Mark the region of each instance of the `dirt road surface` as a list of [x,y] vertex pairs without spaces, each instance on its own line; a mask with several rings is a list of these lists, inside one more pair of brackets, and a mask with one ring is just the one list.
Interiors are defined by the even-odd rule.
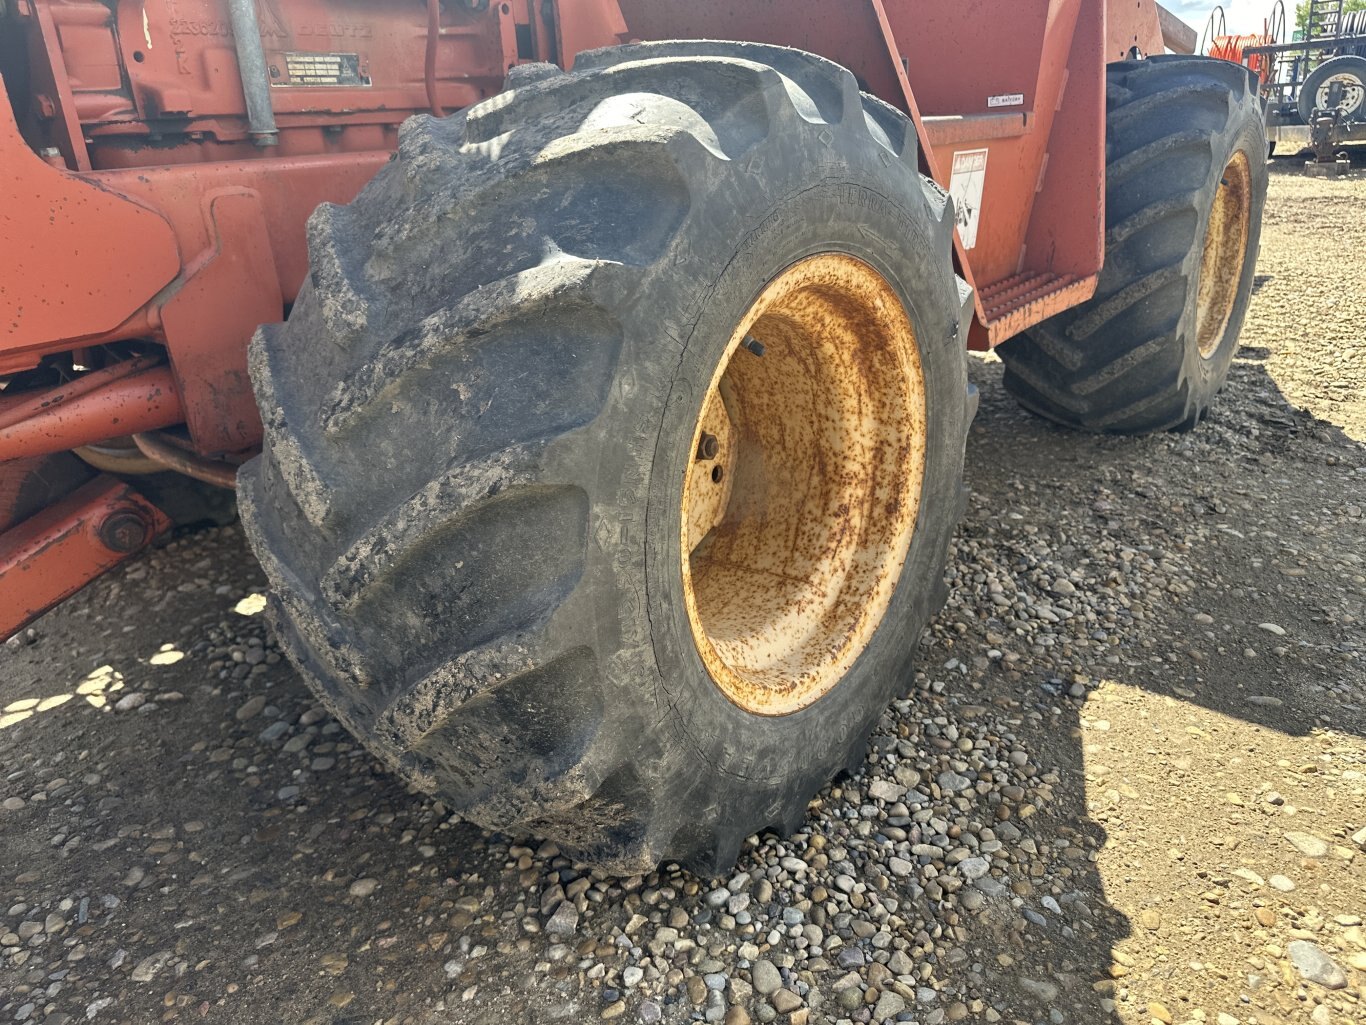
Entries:
[[412,1023],[773,1021],[788,1023],[985,1021],[1348,1025],[1366,1021],[1366,545],[1366,171],[1336,182],[1301,179],[1284,163],[1274,173],[1256,295],[1241,354],[1215,415],[1194,433],[1133,440],[1069,435],[1021,412],[1001,390],[999,362],[973,359],[984,405],[969,442],[970,503],[949,571],[953,597],[923,645],[919,671],[879,726],[863,772],[822,792],[798,836],[753,838],[731,877],[705,881],[666,866],[644,879],[598,877],[532,838],[489,836],[400,785],[328,718],[278,653],[260,613],[263,580],[235,526],[185,536],[103,580],[0,651],[0,1022]]

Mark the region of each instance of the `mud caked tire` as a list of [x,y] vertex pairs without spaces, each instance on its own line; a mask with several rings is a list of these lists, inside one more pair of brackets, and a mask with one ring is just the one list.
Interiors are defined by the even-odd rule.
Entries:
[[1253,76],[1241,66],[1204,57],[1162,56],[1110,65],[1107,77],[1107,163],[1105,260],[1094,299],[1052,318],[997,348],[1005,367],[1004,385],[1025,408],[1064,425],[1099,432],[1135,434],[1194,427],[1205,415],[1229,372],[1251,295],[1267,186],[1265,125]]
[[[861,763],[867,735],[890,698],[909,689],[909,658],[943,591],[942,566],[961,503],[961,466],[969,413],[962,336],[970,298],[951,270],[952,213],[944,193],[918,176],[915,135],[902,115],[861,94],[851,73],[809,54],[757,45],[670,42],[580,54],[572,75],[542,65],[516,71],[506,92],[452,119],[413,118],[403,127],[398,155],[349,207],[323,205],[309,222],[311,274],[287,324],[262,328],[251,346],[251,369],[267,432],[264,453],[239,476],[242,517],[273,586],[272,608],[281,642],[328,708],[398,774],[484,827],[548,836],[579,857],[618,872],[641,872],[668,858],[709,873],[731,865],[745,836],[764,827],[795,829],[812,794],[838,770]],[[682,578],[681,496],[704,396],[742,315],[768,283],[797,261],[825,252],[877,269],[913,325],[926,398],[919,514],[884,617],[854,665],[819,701],[786,715],[757,714],[729,699],[710,677],[692,637]]]

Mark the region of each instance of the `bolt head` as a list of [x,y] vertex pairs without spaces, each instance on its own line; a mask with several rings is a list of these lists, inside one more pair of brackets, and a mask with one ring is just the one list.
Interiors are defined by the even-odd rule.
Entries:
[[130,510],[121,510],[112,513],[101,523],[98,532],[101,541],[109,550],[121,554],[129,554],[136,551],[145,545],[149,538],[149,527],[146,521],[138,512]]

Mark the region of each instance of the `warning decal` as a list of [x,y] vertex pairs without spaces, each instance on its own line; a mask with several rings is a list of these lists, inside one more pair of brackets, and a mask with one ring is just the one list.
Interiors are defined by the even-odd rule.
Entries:
[[984,188],[988,151],[983,149],[958,152],[954,154],[949,192],[954,202],[956,225],[965,251],[973,249],[976,243]]
[[[370,79],[360,73],[360,55],[355,53],[285,52],[286,74],[283,80],[277,78],[271,83],[275,86],[370,86]],[[272,67],[272,73],[278,73],[278,68]]]

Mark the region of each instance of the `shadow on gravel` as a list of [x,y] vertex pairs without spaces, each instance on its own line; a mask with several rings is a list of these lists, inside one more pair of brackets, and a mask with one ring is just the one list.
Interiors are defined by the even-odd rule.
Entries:
[[[999,363],[973,359],[970,373],[983,392],[982,409],[968,443],[967,471],[973,499],[959,535],[959,555],[980,568],[986,549],[1032,613],[1059,597],[1047,584],[1072,569],[1080,591],[1108,595],[1090,605],[1115,612],[1096,629],[1022,636],[1020,602],[994,607],[979,570],[972,582],[960,579],[926,656],[933,665],[955,627],[963,643],[1017,641],[1015,662],[995,650],[972,660],[974,675],[1000,701],[1038,710],[1029,745],[1060,777],[1046,827],[1035,829],[1035,842],[1054,848],[1044,871],[1087,911],[1057,920],[996,907],[967,920],[968,946],[989,969],[1002,953],[1013,962],[1016,1017],[1042,1021],[1044,1009],[1061,991],[1068,1021],[1116,1021],[1114,998],[1133,962],[1115,949],[1134,931],[1127,917],[1109,904],[1094,858],[1108,837],[1091,812],[1108,780],[1087,801],[1087,762],[1104,758],[1104,744],[1083,744],[1082,716],[1095,708],[1078,702],[1111,680],[1294,737],[1325,727],[1366,737],[1366,639],[1361,618],[1366,607],[1366,446],[1288,402],[1264,367],[1266,349],[1244,348],[1212,417],[1191,434],[1133,439],[1075,434],[1023,413],[1001,387]],[[1152,737],[1167,755],[1169,740]]]
[[[1047,811],[1020,825],[1019,856],[1000,897],[991,898],[973,915],[952,911],[946,918],[961,931],[957,959],[951,950],[946,977],[982,994],[1003,1018],[969,1015],[968,1021],[1046,1022],[1100,1025],[1120,1022],[1115,1012],[1114,949],[1132,933],[1128,917],[1110,904],[1094,859],[1107,842],[1107,831],[1089,816],[1077,702],[1024,680],[998,687],[994,703],[1022,716],[1021,737],[1054,783]],[[925,1022],[930,1004],[923,1006],[914,1021]]]

